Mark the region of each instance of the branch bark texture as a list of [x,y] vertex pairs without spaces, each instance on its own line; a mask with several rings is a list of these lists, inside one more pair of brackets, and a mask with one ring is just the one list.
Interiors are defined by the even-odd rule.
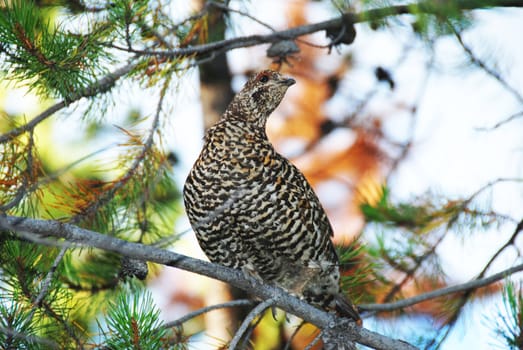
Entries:
[[[5,215],[0,217],[0,229],[12,231],[18,234],[25,239],[33,239],[41,243],[43,239],[52,237],[64,240],[66,244],[71,244],[86,247],[92,247],[120,254],[128,257],[156,263],[178,268],[220,280],[247,291],[254,296],[264,300],[274,299],[274,305],[311,323],[324,330],[340,330],[340,322],[344,323],[348,320],[340,319],[331,314],[318,309],[274,286],[268,285],[240,271],[200,260],[162,249],[137,243],[132,243],[73,225],[51,220],[34,219]],[[405,342],[390,338],[363,328],[358,327],[354,322],[347,322],[343,329],[344,336],[353,341],[375,349],[406,350],[412,350],[417,348]]]

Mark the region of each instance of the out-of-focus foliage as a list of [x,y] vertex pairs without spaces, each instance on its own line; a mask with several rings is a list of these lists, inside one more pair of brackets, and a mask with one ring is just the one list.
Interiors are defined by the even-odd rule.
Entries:
[[163,342],[167,332],[160,320],[160,310],[155,306],[150,292],[131,291],[123,289],[114,302],[108,308],[106,321],[108,330],[105,334],[108,338],[106,343],[109,348],[120,349],[157,349],[169,347]]
[[[169,130],[183,126],[171,124],[173,104],[185,104],[173,97],[193,87],[175,83],[191,68],[211,62],[226,51],[222,45],[204,53],[182,53],[197,46],[247,33],[249,28],[237,28],[238,17],[273,31],[242,10],[250,5],[243,2],[201,2],[199,9],[182,16],[175,2],[142,0],[84,1],[48,1],[0,0],[0,75],[9,85],[2,85],[0,97],[13,87],[38,96],[41,113],[32,111],[24,115],[0,110],[0,214],[59,220],[133,242],[168,248],[178,237],[173,228],[181,213],[179,187],[172,172],[176,158],[168,147]],[[471,228],[489,228],[518,223],[508,216],[493,211],[488,204],[479,205],[476,193],[467,198],[449,198],[431,193],[409,200],[395,200],[390,177],[416,144],[412,138],[402,143],[387,134],[385,114],[397,109],[416,123],[421,100],[401,102],[385,111],[367,108],[385,85],[388,99],[402,86],[401,66],[417,43],[433,52],[436,40],[453,38],[460,42],[468,60],[506,86],[506,81],[466,47],[460,34],[476,23],[468,9],[507,5],[493,1],[423,1],[406,5],[404,1],[337,1],[285,2],[286,27],[310,24],[311,5],[322,4],[335,19],[345,12],[358,13],[357,31],[364,27],[372,35],[399,28],[412,31],[412,40],[396,64],[367,68],[375,86],[348,94],[345,87],[356,67],[366,65],[335,38],[354,26],[329,28],[318,36],[285,38],[292,54],[256,60],[249,55],[252,70],[271,65],[298,79],[268,127],[268,133],[276,148],[295,162],[318,191],[333,224],[342,273],[342,288],[357,304],[391,302],[447,286],[448,280],[438,254],[441,242],[451,233],[471,232]],[[26,349],[78,348],[145,349],[190,347],[190,338],[217,325],[228,333],[213,340],[224,345],[237,323],[226,329],[225,321],[213,322],[203,316],[169,332],[162,327],[159,310],[143,287],[157,276],[160,267],[97,250],[67,245],[66,241],[32,241],[22,233],[0,232],[0,343],[7,348]],[[420,303],[409,308],[373,315],[376,323],[404,314],[429,320],[425,328],[404,336],[422,347],[434,348],[444,341],[472,297],[499,293],[499,284],[487,288]],[[319,332],[310,325],[299,327],[278,312],[276,321],[268,311],[248,340],[257,349],[281,348],[287,343],[295,349],[306,348]],[[509,347],[521,348],[521,290],[506,283],[503,308],[494,327],[498,337]],[[198,309],[219,292],[213,287],[197,293],[182,289],[191,283],[181,277],[169,280],[169,302],[184,310]],[[481,278],[504,249],[515,245],[522,225],[517,225],[511,237],[482,269]],[[141,92],[136,100],[126,95],[137,89]],[[66,122],[79,116],[74,129]],[[338,52],[343,59],[329,61]],[[338,111],[328,107],[340,102]],[[269,44],[279,47],[276,37]],[[244,73],[231,66],[235,74]]]

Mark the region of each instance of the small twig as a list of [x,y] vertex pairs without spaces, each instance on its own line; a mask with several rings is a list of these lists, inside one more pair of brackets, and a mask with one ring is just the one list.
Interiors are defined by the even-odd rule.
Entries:
[[207,2],[208,5],[215,7],[227,12],[233,12],[250,19],[251,20],[272,31],[272,32],[276,32],[276,29],[267,23],[260,20],[254,16],[250,15],[250,14],[240,10],[233,9],[220,2],[214,1],[213,2],[212,0]]
[[[255,22],[268,29],[272,32],[276,32],[276,29],[267,23],[260,20],[254,16],[250,15],[250,14],[240,10],[233,9],[221,3],[214,1],[208,1],[208,5],[216,7],[225,11],[237,13],[240,15],[250,19]],[[319,45],[315,44],[303,39],[295,38],[296,41],[312,47],[324,49],[322,48],[329,48],[332,44]],[[341,34],[339,37],[341,38]]]
[[496,179],[491,181],[481,187],[473,193],[468,198],[463,201],[462,206],[465,207],[469,204],[478,196],[484,191],[500,183],[507,182],[523,182],[523,178],[498,178]]
[[[448,335],[455,325],[464,307],[472,295],[475,289],[470,289],[465,291],[465,292],[458,301],[457,305],[454,312],[449,319],[445,328],[445,334],[439,339],[440,344]],[[477,278],[482,278],[486,273],[488,269],[500,253],[507,247],[511,245],[523,228],[523,219],[516,226],[514,232],[508,242],[495,253],[487,263],[479,274]],[[434,343],[435,339],[431,341]],[[440,327],[440,329],[444,327]]]
[[250,325],[253,320],[259,316],[268,308],[274,305],[277,299],[278,298],[269,298],[260,303],[250,311],[240,326],[229,344],[229,350],[236,350],[239,343],[243,335],[246,331]]
[[98,208],[109,202],[122,187],[129,182],[129,181],[135,174],[144,160],[147,154],[152,147],[155,134],[159,127],[160,121],[161,110],[170,80],[171,74],[165,80],[160,93],[160,98],[157,105],[156,111],[149,134],[145,142],[143,143],[141,152],[137,156],[125,174],[118,179],[104,195],[98,198],[83,209],[82,212],[74,216],[69,221],[74,224],[79,222],[82,218],[90,215],[98,210]]
[[523,218],[516,226],[512,235],[511,236],[503,246],[499,248],[493,256],[489,260],[480,273],[478,277],[483,277],[486,272],[492,264],[503,251],[510,246],[514,244],[517,237],[521,232],[523,229]]
[[263,319],[263,315],[260,315],[255,321],[255,322],[249,324],[246,331],[245,331],[243,336],[243,340],[239,346],[238,345],[238,349],[247,349],[247,346],[253,333],[255,329]]
[[497,123],[492,126],[488,127],[476,127],[475,129],[478,131],[491,131],[496,129],[500,127],[505,124],[506,124],[518,118],[523,117],[523,111],[522,111],[515,113],[510,116],[507,118]]
[[430,257],[435,254],[435,251],[445,236],[443,233],[430,248],[423,254],[415,259],[415,265],[406,271],[401,271],[405,273],[405,275],[401,281],[393,286],[389,292],[388,292],[383,300],[386,302],[390,301],[401,289],[407,282],[414,278],[415,274],[426,260]]
[[407,158],[414,142],[415,135],[418,116],[419,106],[427,91],[432,70],[434,63],[435,57],[433,52],[425,67],[425,73],[418,89],[418,93],[413,102],[411,107],[409,116],[410,120],[408,132],[407,140],[402,146],[400,154],[392,160],[392,163],[388,172],[387,177],[387,181],[392,174],[397,168],[402,161]]
[[33,303],[33,307],[27,318],[30,323],[34,315],[38,308],[43,307],[50,315],[52,317],[61,322],[64,328],[71,337],[76,341],[78,346],[81,344],[80,339],[76,335],[73,328],[68,324],[66,319],[64,319],[58,314],[54,311],[48,303],[44,302],[44,299],[47,295],[53,279],[54,275],[68,248],[68,247],[64,245],[56,257],[47,274],[45,278],[41,284],[41,289],[39,293],[32,303]]
[[202,308],[189,313],[178,319],[164,324],[162,327],[165,328],[171,328],[180,326],[191,319],[199,316],[203,314],[214,310],[226,308],[230,308],[244,306],[253,305],[254,301],[247,299],[239,299],[241,300],[236,300],[213,305]]
[[47,273],[45,278],[41,284],[41,288],[39,293],[33,302],[33,307],[27,318],[30,323],[36,311],[41,305],[42,302],[46,296],[48,292],[55,273],[65,254],[68,248],[65,246],[61,248],[61,249]]

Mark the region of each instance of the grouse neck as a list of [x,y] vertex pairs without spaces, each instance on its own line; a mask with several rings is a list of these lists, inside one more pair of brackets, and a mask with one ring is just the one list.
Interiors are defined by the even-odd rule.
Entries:
[[273,110],[267,110],[261,106],[256,100],[249,98],[241,98],[245,95],[241,93],[232,100],[222,117],[224,119],[237,119],[245,121],[247,123],[251,124],[255,127],[258,127],[264,129],[268,118],[272,111]]
[[265,122],[262,126],[258,125],[255,125],[241,117],[230,115],[226,116],[224,115],[220,121],[214,127],[218,128],[231,131],[238,136],[241,137],[241,135],[252,135],[263,138],[263,139],[267,139],[265,128]]
[[259,116],[255,117],[251,115],[252,116],[247,117],[241,114],[234,114],[227,111],[222,117],[222,121],[231,123],[238,126],[241,125],[245,128],[254,131],[254,130],[261,131],[265,132],[267,120],[267,117]]

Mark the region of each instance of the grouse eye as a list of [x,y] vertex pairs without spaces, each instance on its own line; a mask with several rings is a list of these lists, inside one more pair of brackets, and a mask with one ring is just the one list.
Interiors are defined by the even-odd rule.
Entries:
[[259,79],[260,82],[264,83],[268,82],[269,78],[267,75],[262,75]]

